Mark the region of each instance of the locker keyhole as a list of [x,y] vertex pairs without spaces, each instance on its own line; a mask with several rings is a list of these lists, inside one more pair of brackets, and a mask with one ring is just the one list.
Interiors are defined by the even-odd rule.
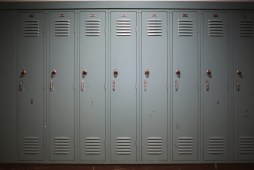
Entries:
[[176,75],[179,79],[181,75],[181,71],[180,70],[176,70]]
[[242,72],[239,70],[237,70],[236,73],[239,77],[242,77]]
[[118,70],[116,68],[113,73],[115,79],[118,75]]
[[23,69],[21,72],[20,76],[23,77],[27,74],[27,71]]
[[211,78],[212,74],[210,69],[209,68],[206,72],[207,76]]
[[82,72],[83,79],[84,78],[88,75],[86,74],[88,74],[86,69],[85,68]]
[[51,77],[55,77],[56,75],[56,69],[53,69],[51,73]]
[[146,78],[148,78],[150,74],[149,70],[147,69],[146,68],[144,75],[145,73]]

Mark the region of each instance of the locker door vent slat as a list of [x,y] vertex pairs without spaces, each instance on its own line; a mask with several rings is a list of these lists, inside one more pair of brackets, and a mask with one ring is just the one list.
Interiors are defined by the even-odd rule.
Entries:
[[254,35],[254,21],[250,20],[243,20],[239,21],[239,36],[242,37],[253,37]]
[[149,137],[147,140],[147,148],[148,146],[147,151],[148,155],[161,155],[162,153],[162,148],[163,150],[162,143],[162,138],[160,137]]
[[70,152],[70,141],[69,137],[55,137],[54,140],[54,154],[59,155],[68,155]]
[[97,137],[87,137],[85,140],[85,154],[88,155],[99,155],[101,151],[101,139]]
[[178,36],[193,36],[193,20],[189,19],[179,19],[178,22]]
[[24,154],[28,154],[29,155],[34,154],[38,154],[40,153],[39,148],[39,138],[37,137],[24,137],[23,142],[23,148]]
[[131,36],[132,31],[131,28],[131,24],[132,24],[130,19],[117,19],[116,22],[116,35],[119,36]]
[[223,37],[224,33],[224,22],[221,20],[208,20],[208,35],[211,37]]
[[58,37],[68,37],[70,34],[70,20],[57,20],[54,22],[55,30],[55,36]]
[[118,137],[116,140],[116,153],[119,155],[130,155],[131,153],[131,138],[129,137]]
[[23,24],[23,29],[24,37],[39,37],[40,30],[39,21],[40,20],[25,20]]
[[88,36],[100,36],[101,26],[100,24],[100,20],[92,19],[88,20],[86,20],[85,23],[85,35]]
[[223,137],[210,137],[208,140],[208,153],[213,155],[220,154],[224,154],[224,141]]
[[183,155],[189,155],[193,154],[193,137],[179,137],[178,140],[178,154]]
[[147,22],[147,35],[150,36],[162,36],[162,20],[158,19],[148,19]]
[[254,154],[254,137],[248,136],[243,136],[239,138],[239,153],[242,154]]

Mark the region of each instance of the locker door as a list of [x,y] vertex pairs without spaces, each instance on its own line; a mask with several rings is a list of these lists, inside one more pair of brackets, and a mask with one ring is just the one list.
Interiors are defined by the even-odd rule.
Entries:
[[26,160],[33,161],[42,161],[44,153],[43,151],[44,139],[44,94],[43,90],[44,86],[43,78],[44,74],[43,64],[44,60],[44,36],[43,32],[44,26],[44,13],[19,13],[18,16],[17,48],[17,62],[18,104],[17,103],[19,122],[18,120],[19,138],[19,159],[22,161]]
[[254,128],[253,124],[254,120],[254,107],[253,103],[254,99],[254,78],[253,80],[254,67],[253,69],[254,62],[253,58],[254,50],[253,46],[254,42],[254,13],[240,13],[234,15],[234,49],[233,53],[234,57],[234,116],[234,160],[254,160]]
[[202,69],[203,83],[202,81],[203,89],[203,110],[204,118],[203,116],[204,125],[203,130],[204,138],[203,136],[204,144],[204,160],[228,160],[228,128],[229,124],[228,109],[229,108],[228,101],[229,94],[228,87],[228,75],[229,51],[228,20],[228,16],[226,13],[206,12],[204,15],[204,32],[203,55],[203,65]]
[[49,64],[49,117],[50,158],[51,161],[57,160],[61,160],[66,161],[74,160],[74,92],[74,12],[50,12],[50,29]]
[[146,161],[150,160],[159,161],[163,161],[167,160],[167,116],[167,56],[168,52],[167,29],[167,12],[142,12],[142,160]]
[[173,160],[197,160],[198,123],[199,109],[199,104],[198,100],[199,96],[198,89],[198,47],[197,24],[197,12],[174,12],[173,15],[173,68],[172,72],[173,82],[172,88],[173,94]]
[[110,124],[111,138],[111,161],[132,162],[136,161],[136,143],[137,119],[136,121],[137,113],[137,93],[136,89],[137,71],[137,67],[136,63],[137,57],[137,51],[136,46],[137,42],[136,29],[136,12],[111,12],[111,17],[110,21],[111,29],[111,44],[110,48],[111,52],[111,67],[110,71],[111,83],[111,101],[110,105],[111,113],[110,118],[111,126]]
[[106,110],[105,99],[106,98],[105,91],[105,78],[106,52],[105,17],[105,12],[81,12],[80,15],[80,83],[80,152],[81,160],[88,161],[105,161],[105,131],[106,127],[105,121],[106,115],[105,108]]

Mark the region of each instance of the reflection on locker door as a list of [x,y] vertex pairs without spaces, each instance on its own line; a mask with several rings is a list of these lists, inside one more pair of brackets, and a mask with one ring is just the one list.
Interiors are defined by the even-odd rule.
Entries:
[[43,153],[44,133],[44,108],[43,75],[44,77],[43,71],[44,37],[43,31],[44,27],[44,13],[18,13],[18,28],[17,37],[18,41],[17,48],[17,67],[18,93],[18,97],[19,137],[19,156],[20,160],[27,160],[31,161],[34,160],[39,161],[43,160],[44,152]]
[[199,112],[198,108],[199,103],[198,100],[199,96],[198,89],[198,54],[197,23],[197,12],[174,12],[173,15],[173,68],[172,72],[173,80],[173,144],[173,160],[197,160],[197,149],[198,141],[197,137],[198,133],[198,118]]
[[203,80],[202,85],[203,89],[203,102],[204,126],[203,130],[204,138],[203,136],[204,144],[204,160],[228,160],[228,136],[229,132],[228,125],[229,127],[228,107],[229,109],[228,100],[229,95],[228,86],[228,78],[229,48],[228,41],[229,43],[228,28],[228,16],[226,13],[206,12],[204,15],[204,36],[203,63],[202,72]]
[[67,161],[74,160],[74,92],[74,12],[51,12],[50,15],[50,40],[49,53],[50,57],[49,62],[49,83],[48,81],[49,89],[49,118],[50,157],[50,161],[59,160]]
[[136,46],[137,42],[136,29],[136,12],[111,12],[111,45],[110,49],[111,51],[111,67],[110,71],[111,83],[111,103],[110,107],[111,113],[110,118],[111,126],[110,124],[111,138],[111,161],[116,162],[116,161],[127,162],[136,162],[136,137],[137,125],[136,127],[137,119],[136,121],[137,113],[137,94],[136,90],[137,70],[136,66],[137,54]]
[[234,16],[234,53],[233,51],[234,59],[234,68],[233,72],[234,76],[234,160],[254,160],[254,128],[253,124],[254,120],[254,107],[253,103],[254,99],[254,81],[253,76],[254,70],[253,68],[254,62],[253,58],[254,50],[253,46],[254,42],[254,15],[250,13],[235,13]]
[[105,75],[106,51],[105,45],[106,40],[105,31],[105,12],[81,12],[80,19],[80,69],[79,73],[80,77],[80,152],[81,160],[88,161],[105,161],[105,131],[106,127],[105,121],[106,115],[105,111],[106,107],[105,98],[106,100],[105,91]]
[[145,161],[166,161],[167,159],[167,114],[167,56],[168,52],[167,35],[167,12],[142,12],[142,80],[142,160]]

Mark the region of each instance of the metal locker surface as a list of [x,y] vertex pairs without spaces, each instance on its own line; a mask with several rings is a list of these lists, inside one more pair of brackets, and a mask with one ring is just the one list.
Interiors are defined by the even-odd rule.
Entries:
[[17,48],[17,79],[18,113],[19,121],[18,119],[19,139],[19,159],[22,161],[42,161],[44,158],[44,112],[44,90],[43,92],[44,84],[44,71],[43,67],[44,59],[44,36],[43,32],[44,28],[44,13],[32,13],[18,13]]
[[74,12],[50,12],[50,28],[49,51],[49,69],[48,73],[49,98],[49,123],[50,157],[50,161],[74,161],[74,138],[75,134],[74,121],[74,80],[74,62],[75,58],[74,47]]
[[105,23],[106,17],[105,12],[87,12],[80,12],[80,68],[79,72],[80,78],[80,136],[80,161],[105,162],[105,152],[106,110],[106,92],[104,86],[106,82],[105,76],[106,68],[106,36],[105,31],[106,21]]
[[240,161],[238,160],[254,161],[254,128],[253,124],[254,120],[254,107],[253,103],[254,99],[254,81],[253,76],[254,70],[253,68],[254,62],[253,58],[254,50],[253,46],[254,42],[254,13],[234,13],[234,48],[233,46],[234,66],[233,73],[234,79],[234,141],[234,160]]
[[197,12],[182,12],[173,12],[173,68],[172,73],[173,81],[172,87],[173,95],[172,99],[173,105],[172,104],[173,116],[173,160],[178,161],[178,160],[185,161],[197,161],[198,157],[197,150],[198,141],[199,103],[198,80],[199,75],[198,73],[199,70],[198,39],[197,31],[198,33]]
[[167,148],[167,140],[168,128],[167,121],[168,123],[167,114],[167,69],[168,41],[167,33],[168,13],[166,12],[161,12],[155,11],[153,12],[142,12],[142,67],[141,71],[142,77],[142,107],[142,161],[166,161],[168,149]]
[[228,160],[229,124],[229,89],[228,91],[229,83],[229,71],[229,43],[228,20],[228,14],[216,11],[211,12],[204,12],[204,23],[203,27],[204,31],[203,54],[202,78],[203,102],[203,120],[204,124],[203,128],[204,156],[204,160],[224,161]]
[[110,44],[111,64],[110,73],[111,87],[110,92],[110,113],[111,153],[111,162],[135,162],[137,158],[136,155],[136,143],[137,121],[137,93],[136,89],[137,77],[137,42],[136,23],[137,13],[135,12],[121,11],[123,12],[111,12],[110,24],[111,28],[111,40]]

